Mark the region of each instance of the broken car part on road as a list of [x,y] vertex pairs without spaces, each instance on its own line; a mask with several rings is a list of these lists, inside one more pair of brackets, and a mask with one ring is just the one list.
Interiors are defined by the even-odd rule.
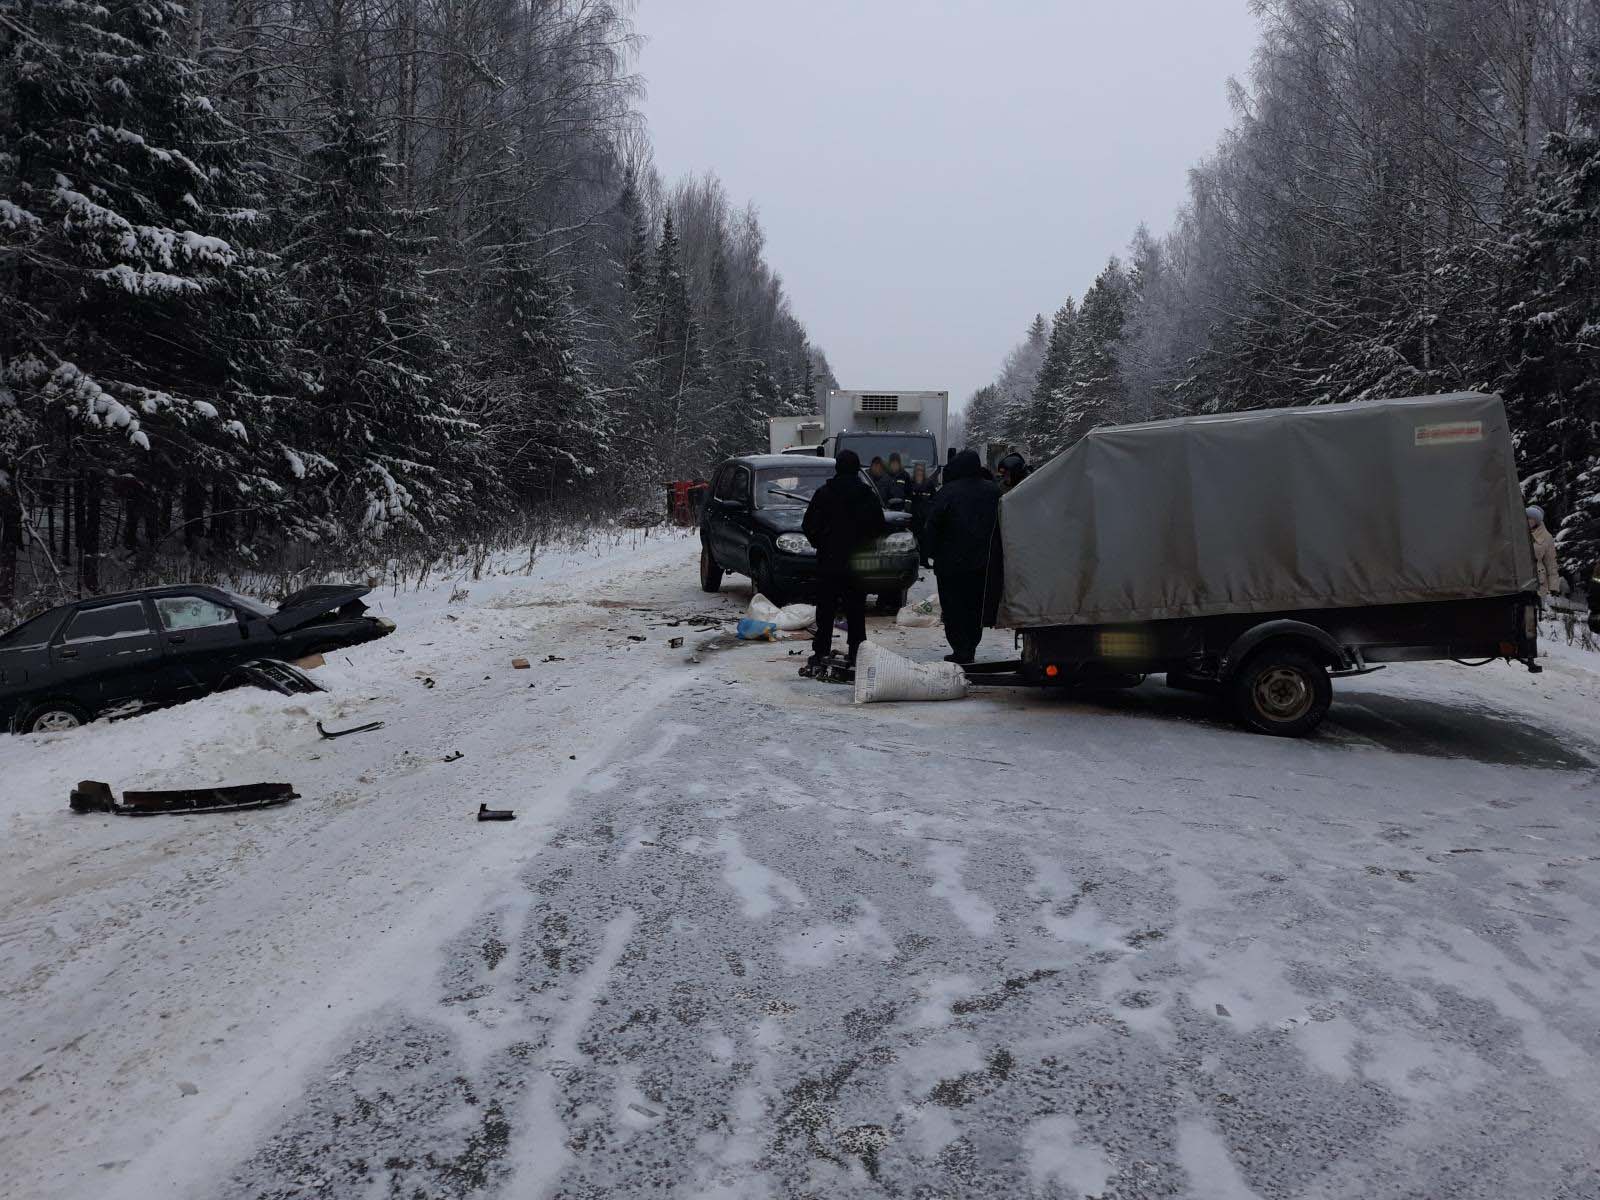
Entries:
[[509,821],[515,819],[515,810],[502,810],[490,809],[486,803],[481,803],[477,815],[477,821]]
[[267,783],[187,789],[125,791],[122,803],[118,803],[110,785],[100,781],[87,780],[80,782],[70,795],[69,805],[75,813],[93,813],[98,812],[135,816],[207,811],[212,812],[235,811],[279,805],[300,797],[291,784]]
[[381,720],[372,722],[342,730],[327,730],[319,719],[316,723],[316,727],[321,737],[330,740],[370,731],[374,731],[383,727],[385,723]]

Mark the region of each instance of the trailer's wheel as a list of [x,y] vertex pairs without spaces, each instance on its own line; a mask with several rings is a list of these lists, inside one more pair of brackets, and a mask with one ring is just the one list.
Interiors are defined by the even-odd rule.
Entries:
[[724,572],[716,563],[705,543],[703,541],[700,562],[700,575],[702,590],[708,593],[716,593],[720,591]]
[[1252,655],[1228,684],[1230,699],[1237,715],[1251,729],[1272,735],[1295,737],[1308,735],[1321,723],[1331,703],[1332,682],[1323,666],[1302,652],[1294,649],[1277,649],[1269,646]]

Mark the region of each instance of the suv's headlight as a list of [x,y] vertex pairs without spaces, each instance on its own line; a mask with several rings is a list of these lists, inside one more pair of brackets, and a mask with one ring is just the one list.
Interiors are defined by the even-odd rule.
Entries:
[[883,553],[913,553],[916,549],[915,535],[908,531],[897,531],[881,537],[879,550]]
[[778,550],[786,553],[804,555],[815,555],[816,550],[802,533],[791,533],[780,534],[776,540],[776,546]]

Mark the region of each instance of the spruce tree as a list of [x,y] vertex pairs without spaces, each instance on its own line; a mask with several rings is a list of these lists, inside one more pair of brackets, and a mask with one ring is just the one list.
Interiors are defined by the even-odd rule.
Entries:
[[475,427],[460,413],[460,375],[454,352],[436,325],[435,302],[422,273],[427,246],[417,214],[391,205],[391,163],[383,150],[388,137],[359,109],[343,106],[325,117],[319,144],[309,153],[314,175],[299,199],[301,216],[287,254],[291,278],[304,307],[303,339],[310,356],[310,386],[285,454],[306,485],[297,490],[305,514],[325,531],[375,538],[394,530],[433,531],[482,501],[489,481],[475,454]]
[[[217,515],[274,495],[250,437],[267,437],[265,405],[284,347],[265,298],[269,266],[252,248],[261,221],[243,202],[259,185],[242,163],[239,132],[222,119],[210,98],[213,81],[180,45],[182,9],[148,0],[111,0],[101,5],[0,2],[0,361],[0,557],[10,563],[19,533],[19,499],[29,477],[47,471],[79,494],[81,516],[77,530],[82,586],[98,587],[98,559],[108,551],[100,520],[110,479],[122,480],[129,544],[161,530],[153,512],[178,488],[188,488],[191,511],[212,505],[214,534],[231,530]],[[19,436],[36,449],[27,463],[15,457]],[[0,567],[0,604],[8,587],[7,567]]]
[[1037,459],[1049,457],[1059,451],[1055,435],[1060,426],[1057,397],[1063,397],[1070,376],[1077,319],[1077,306],[1070,295],[1053,316],[1041,368],[1030,400],[1024,428],[1024,441]]
[[1562,557],[1585,574],[1600,560],[1600,65],[1598,61],[1590,72],[1577,117],[1571,129],[1547,136],[1518,245],[1522,251],[1521,300],[1508,310],[1507,334],[1514,365],[1504,385],[1514,425],[1518,428],[1518,451],[1531,502],[1544,504],[1551,525],[1559,524],[1558,541]]
[[1068,380],[1057,394],[1053,446],[1058,449],[1068,448],[1092,428],[1120,420],[1125,412],[1126,390],[1122,379],[1118,351],[1126,317],[1127,277],[1118,259],[1111,259],[1086,294],[1076,320]]

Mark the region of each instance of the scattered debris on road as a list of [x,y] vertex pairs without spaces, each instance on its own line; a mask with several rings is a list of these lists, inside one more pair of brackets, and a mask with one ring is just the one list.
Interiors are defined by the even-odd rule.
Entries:
[[205,811],[234,811],[278,805],[299,798],[291,784],[267,783],[186,789],[126,791],[120,804],[108,783],[86,779],[70,793],[69,804],[73,812],[80,813],[99,812],[133,816]]
[[490,809],[486,803],[481,803],[477,815],[477,821],[509,821],[515,819],[514,810],[504,810]]
[[458,761],[464,757],[463,752],[457,750],[447,755],[441,760],[446,763],[450,763]]
[[331,740],[355,734],[377,730],[384,726],[384,721],[380,720],[342,730],[327,730],[319,719],[315,724],[320,736],[325,739]]
[[685,639],[680,636],[669,639],[669,649],[677,649],[682,647]]
[[294,660],[292,665],[303,670],[315,669],[324,666],[326,661],[324,654],[317,653]]
[[528,659],[519,657],[513,659],[511,664],[513,669],[518,670],[530,669],[530,663]]

